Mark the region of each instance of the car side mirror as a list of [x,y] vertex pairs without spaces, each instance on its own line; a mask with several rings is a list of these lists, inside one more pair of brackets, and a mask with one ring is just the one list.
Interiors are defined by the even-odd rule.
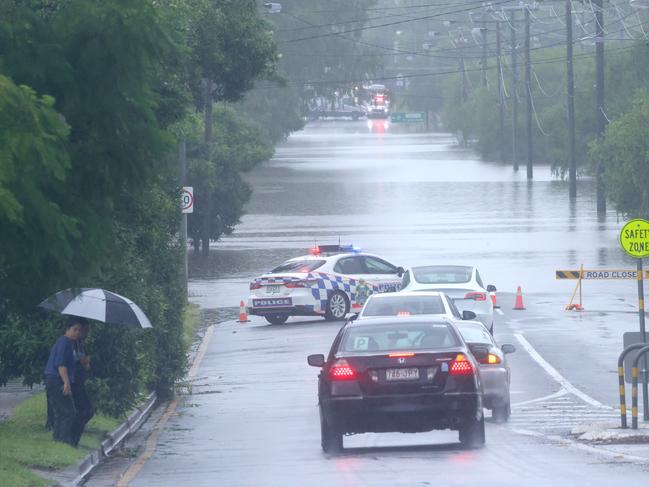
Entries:
[[355,313],[351,315],[348,320],[349,321],[351,322],[356,320],[359,316],[359,313]]
[[471,348],[471,351],[474,356],[478,361],[482,361],[486,360],[489,354],[489,348],[484,346],[475,346]]
[[501,347],[501,351],[502,349],[503,353],[508,354],[514,353],[516,350],[515,346],[511,344],[504,344]]
[[307,357],[307,361],[310,366],[317,367],[322,367],[325,363],[325,358],[323,354],[313,354],[315,355],[310,355]]
[[477,316],[475,312],[469,310],[466,310],[462,311],[462,320],[472,320],[476,319]]
[[486,287],[487,292],[496,292],[497,290],[497,288],[493,285],[489,284],[491,285],[487,285],[487,289]]
[[400,277],[402,277],[405,272],[405,269],[403,267],[399,266],[398,268],[397,266],[397,275]]

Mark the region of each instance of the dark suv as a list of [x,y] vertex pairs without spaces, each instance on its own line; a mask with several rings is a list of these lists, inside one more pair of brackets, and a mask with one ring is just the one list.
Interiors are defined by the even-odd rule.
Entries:
[[458,430],[460,443],[471,448],[483,446],[485,439],[483,409],[479,369],[473,355],[452,322],[444,318],[407,317],[403,316],[360,320],[349,322],[338,332],[327,359],[322,354],[308,356],[308,364],[322,368],[319,378],[319,399],[322,449],[327,453],[342,450],[344,434],[375,432],[421,432],[442,429]]

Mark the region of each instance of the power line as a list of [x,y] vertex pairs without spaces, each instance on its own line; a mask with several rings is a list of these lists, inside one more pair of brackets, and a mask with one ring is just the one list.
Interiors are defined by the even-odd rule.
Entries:
[[[468,12],[477,8],[482,8],[482,5],[475,7],[469,7],[452,11],[420,17],[412,19],[403,20],[387,23],[361,27],[347,30],[347,31],[340,33],[335,32],[316,35],[299,38],[278,42],[278,44],[292,43],[321,38],[336,36],[343,34],[347,34],[385,27],[389,27],[417,21],[432,19],[451,14]],[[502,0],[494,4],[499,5],[509,3],[513,0]]]

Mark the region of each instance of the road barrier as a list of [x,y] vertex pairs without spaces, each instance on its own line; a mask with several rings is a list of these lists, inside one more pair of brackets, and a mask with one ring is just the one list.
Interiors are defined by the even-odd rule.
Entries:
[[[623,429],[627,428],[626,402],[625,397],[625,385],[624,362],[625,357],[632,351],[646,347],[646,343],[635,343],[625,348],[620,355],[618,361],[618,371],[619,387],[620,403],[621,425]],[[636,423],[637,421],[637,368],[635,368],[636,374],[633,389],[635,392],[635,396],[633,400],[636,407],[635,406]],[[635,360],[634,363],[638,363]]]
[[[647,345],[639,349],[638,353],[633,362],[632,371],[632,429],[638,429],[638,365],[639,359],[645,355],[649,350],[649,345],[644,344],[642,345]],[[646,370],[645,373],[645,381],[646,379]]]
[[525,310],[526,308],[524,307],[522,293],[521,286],[518,286],[516,294],[515,303],[513,308],[511,309],[516,310]]
[[245,323],[249,322],[248,316],[245,304],[243,300],[240,301],[240,306],[239,319],[236,321],[239,323]]

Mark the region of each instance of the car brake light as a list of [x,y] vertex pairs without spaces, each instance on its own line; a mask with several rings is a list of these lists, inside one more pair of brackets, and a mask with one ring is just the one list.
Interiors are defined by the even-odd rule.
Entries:
[[486,301],[487,297],[487,296],[485,292],[470,292],[465,295],[464,299],[471,299],[477,301]]
[[329,378],[332,380],[352,380],[356,379],[356,373],[354,369],[350,366],[346,360],[340,359],[335,362],[329,371]]
[[249,289],[252,290],[260,289],[262,287],[260,283],[258,282],[251,282],[249,286]]
[[292,281],[286,282],[285,281],[284,286],[288,288],[303,288],[310,287],[317,281],[311,280],[300,280],[298,281]]
[[399,311],[397,315],[397,316],[402,317],[406,317],[411,315],[412,314],[408,311]]
[[473,374],[473,368],[466,356],[462,354],[458,354],[453,361],[450,367],[449,371],[449,375],[454,376],[465,376]]
[[313,255],[318,255],[320,254],[320,250],[319,246],[315,246],[310,249],[310,253]]
[[415,356],[415,353],[411,352],[393,352],[395,353],[390,353],[389,356],[391,358],[412,357]]

